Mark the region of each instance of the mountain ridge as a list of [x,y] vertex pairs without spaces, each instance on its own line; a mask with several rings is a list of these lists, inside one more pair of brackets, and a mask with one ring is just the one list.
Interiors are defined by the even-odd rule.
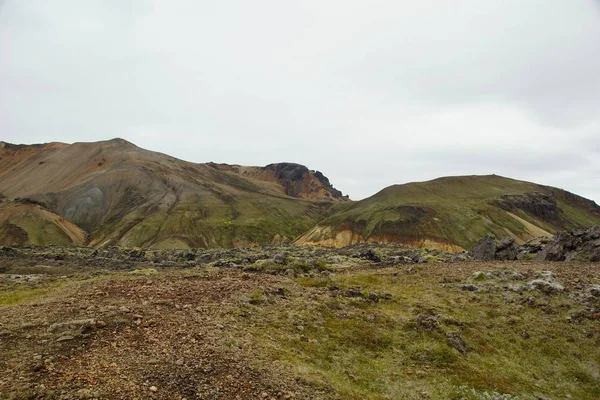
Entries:
[[368,198],[352,204],[322,221],[295,242],[301,245],[322,245],[339,247],[364,242],[398,242],[420,247],[432,247],[453,251],[468,249],[486,234],[492,233],[498,236],[511,236],[520,243],[536,236],[546,235],[551,236],[557,231],[600,223],[600,207],[594,202],[560,189],[496,175],[469,175],[465,176],[443,177],[428,181],[389,186]]
[[[318,221],[332,203],[345,200],[322,182],[317,175],[306,168],[299,180],[301,191],[292,197],[280,180],[254,176],[244,176],[236,172],[219,169],[207,164],[190,163],[167,155],[142,149],[122,139],[113,139],[108,141],[65,144],[50,143],[41,145],[4,145],[0,151],[0,192],[10,200],[25,201],[30,204],[32,218],[39,221],[40,212],[35,212],[34,207],[42,207],[76,224],[89,234],[84,244],[95,246],[111,244],[138,246],[226,247],[282,240],[289,241]],[[262,167],[244,167],[259,172]],[[36,226],[33,222],[24,225]]]
[[22,145],[0,142],[0,243],[47,244],[100,246],[117,245],[154,248],[227,247],[293,242],[299,245],[343,246],[366,242],[400,243],[417,247],[430,247],[453,251],[468,249],[484,235],[510,236],[521,243],[535,236],[551,236],[557,231],[600,224],[600,207],[594,202],[560,189],[496,175],[474,175],[443,177],[429,181],[392,185],[363,200],[352,201],[333,186],[325,175],[300,164],[286,162],[269,164],[263,167],[218,163],[192,163],[161,153],[143,149],[123,139],[115,138],[108,141]]

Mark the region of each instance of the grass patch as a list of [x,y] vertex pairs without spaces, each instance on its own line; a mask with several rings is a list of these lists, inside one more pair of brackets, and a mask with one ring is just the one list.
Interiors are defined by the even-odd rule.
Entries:
[[26,303],[49,296],[64,286],[64,283],[58,283],[58,282],[42,287],[33,287],[22,285],[17,285],[7,288],[2,288],[2,292],[0,292],[0,306],[8,306]]
[[128,272],[129,275],[137,275],[146,276],[155,275],[159,273],[156,269],[152,268],[148,268],[144,269],[138,269]]
[[[478,301],[471,301],[472,295],[453,287],[441,287],[435,269],[425,269],[409,276],[373,271],[359,271],[336,275],[334,280],[317,277],[299,277],[294,280],[304,290],[279,308],[271,303],[262,306],[253,317],[258,322],[254,331],[258,346],[275,359],[286,362],[304,379],[316,385],[326,382],[342,399],[418,399],[423,391],[436,399],[530,399],[533,392],[551,398],[596,399],[600,390],[597,363],[600,358],[600,351],[588,334],[594,321],[584,321],[579,325],[568,324],[565,319],[569,308],[563,307],[567,293],[546,299],[553,312],[548,314],[536,307],[527,307],[518,302],[507,302],[501,293],[478,293]],[[458,332],[470,349],[462,354],[449,339],[447,332]],[[419,326],[416,317],[420,314],[436,316],[438,324],[431,327]],[[303,321],[304,328],[299,332],[291,321]],[[363,294],[380,294],[378,302]],[[381,293],[389,293],[393,297],[384,299]]]

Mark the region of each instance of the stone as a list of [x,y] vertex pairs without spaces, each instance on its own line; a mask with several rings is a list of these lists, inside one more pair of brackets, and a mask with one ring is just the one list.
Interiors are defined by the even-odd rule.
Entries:
[[88,331],[96,327],[97,323],[94,319],[83,319],[81,320],[74,320],[63,322],[51,324],[49,328],[48,327],[48,332],[55,332],[69,330],[78,330],[82,332]]
[[496,248],[495,255],[495,260],[511,261],[516,260],[518,253],[518,249],[515,243],[515,240],[511,237],[504,237],[498,244]]
[[65,335],[60,337],[55,341],[58,342],[62,342],[72,340],[74,339],[74,336],[70,335]]
[[278,264],[286,264],[286,258],[283,254],[279,253],[275,253],[272,258],[273,262],[277,263]]
[[446,333],[446,337],[447,341],[450,346],[458,351],[463,354],[469,351],[470,349],[464,341],[460,332],[454,331],[452,332],[448,332]]
[[292,278],[296,276],[295,270],[290,268],[289,268],[285,270],[285,275]]
[[387,263],[392,265],[401,264],[410,264],[414,263],[413,259],[409,257],[403,256],[391,256],[387,258]]
[[365,252],[361,254],[361,258],[364,258],[371,261],[376,262],[380,262],[381,260],[381,258],[374,249],[370,249]]
[[150,386],[149,390],[152,392],[157,392],[158,390],[159,389],[155,386]]
[[496,245],[494,237],[487,234],[483,239],[474,246],[470,253],[473,259],[483,261],[490,261],[495,259]]
[[460,285],[459,287],[461,290],[466,291],[475,292],[479,290],[479,288],[477,285],[471,284],[463,284],[465,285]]
[[540,291],[547,294],[551,294],[564,291],[564,286],[558,283],[549,281],[544,279],[536,279],[527,283],[528,287],[531,289]]
[[493,275],[492,277],[488,276],[489,275],[482,271],[475,271],[471,277],[471,279],[474,281],[483,281],[489,278],[493,278]]
[[598,238],[600,238],[600,226],[595,226],[585,230],[578,229],[570,232],[559,232],[554,238],[554,240],[547,244],[543,250],[538,253],[537,260],[544,261],[565,261],[569,260],[590,261],[600,261],[600,252]]
[[440,326],[437,320],[437,316],[422,314],[418,314],[416,318],[416,324],[419,329],[426,330],[434,331],[436,330],[440,330]]
[[452,256],[450,260],[451,263],[461,262],[465,262],[470,260],[470,256],[466,253],[457,253]]

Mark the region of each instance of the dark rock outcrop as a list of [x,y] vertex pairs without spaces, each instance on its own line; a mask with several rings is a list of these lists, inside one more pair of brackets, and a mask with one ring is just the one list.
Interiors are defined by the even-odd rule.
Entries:
[[507,211],[522,210],[529,214],[537,217],[543,220],[551,222],[558,221],[560,217],[560,209],[557,204],[556,198],[551,194],[536,192],[530,192],[532,193],[509,195],[503,195],[497,203],[501,208]]
[[498,244],[496,248],[495,257],[496,260],[513,260],[517,259],[518,250],[513,237],[504,237]]
[[446,332],[446,336],[447,342],[450,346],[458,351],[463,354],[464,354],[471,350],[469,346],[465,342],[460,332],[453,331],[455,332]]
[[513,238],[509,237],[503,238],[498,244],[492,235],[486,235],[471,251],[472,258],[476,260],[487,261],[498,260],[509,261],[517,259],[518,249]]
[[360,254],[360,257],[374,262],[379,262],[381,261],[381,257],[380,256],[375,250],[371,249],[368,250]]
[[274,163],[266,166],[265,169],[273,171],[274,174],[277,179],[283,186],[286,194],[293,197],[299,197],[308,181],[312,172],[314,176],[322,185],[325,190],[332,195],[330,196],[337,199],[344,198],[343,193],[332,186],[328,178],[323,175],[320,171],[310,171],[306,166],[294,163]]
[[518,252],[517,259],[530,259],[534,257],[544,249],[546,245],[552,241],[553,239],[549,237],[539,237],[530,240],[523,244],[518,247]]
[[545,261],[570,261],[574,260],[583,261],[591,261],[593,262],[600,261],[600,226],[595,226],[586,230],[578,229],[568,232],[559,232],[553,241],[547,244],[545,248],[538,254],[537,259]]
[[471,256],[476,260],[486,261],[490,261],[495,259],[496,247],[495,237],[488,235],[486,235],[480,242],[476,244],[471,251]]
[[315,177],[322,183],[325,188],[329,190],[334,198],[348,198],[348,196],[344,196],[342,192],[341,191],[334,188],[331,184],[328,178],[325,176],[319,171],[315,171]]

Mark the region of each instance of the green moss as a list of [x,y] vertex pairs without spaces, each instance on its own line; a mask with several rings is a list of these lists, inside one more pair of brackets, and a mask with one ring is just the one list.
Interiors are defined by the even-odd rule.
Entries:
[[128,274],[133,275],[138,275],[147,276],[154,275],[158,274],[158,271],[156,269],[152,268],[148,268],[144,269],[138,269],[130,271]]
[[402,242],[416,242],[428,240],[445,244],[455,244],[470,250],[487,233],[492,233],[499,237],[514,235],[527,239],[531,236],[523,223],[507,214],[498,204],[503,195],[515,195],[539,192],[554,194],[562,214],[558,221],[545,221],[522,210],[513,210],[519,217],[536,226],[551,233],[557,230],[591,225],[600,223],[600,213],[586,200],[558,189],[491,175],[493,176],[472,176],[441,178],[432,181],[391,186],[371,197],[353,204],[332,208],[332,213],[318,225],[332,228],[333,232],[348,229],[367,238],[381,237],[394,238]]
[[54,223],[43,218],[41,216],[30,213],[24,213],[24,214],[11,218],[10,222],[27,232],[28,239],[26,244],[43,245],[54,245],[67,246],[71,244],[72,242],[69,236],[58,226]]
[[257,289],[255,289],[249,293],[249,301],[251,304],[258,305],[265,303],[267,300],[267,298],[262,291],[263,290]]
[[192,196],[182,201],[169,210],[161,209],[145,215],[141,209],[135,214],[114,222],[105,224],[93,234],[93,239],[97,241],[112,240],[128,246],[164,248],[196,248],[231,247],[235,244],[260,244],[271,243],[276,233],[282,237],[296,238],[316,224],[327,210],[311,202],[290,198],[267,196],[256,193],[238,193],[220,197],[211,193]]
[[33,287],[22,285],[10,288],[2,287],[0,294],[0,306],[9,306],[19,304],[26,303],[43,298],[48,297],[65,285],[61,283],[53,283],[55,284],[39,287]]
[[[465,399],[496,399],[530,398],[531,394],[537,392],[551,398],[596,398],[600,381],[594,365],[600,355],[593,339],[584,339],[595,322],[587,320],[580,325],[568,324],[566,318],[567,309],[559,306],[568,294],[560,294],[549,300],[556,314],[541,314],[540,309],[507,302],[502,296],[493,293],[479,293],[477,302],[469,301],[471,294],[439,286],[439,277],[424,270],[407,278],[389,273],[359,272],[337,275],[334,283],[318,278],[296,278],[306,293],[297,295],[281,308],[264,305],[260,314],[253,314],[253,321],[260,321],[252,332],[260,348],[271,353],[274,358],[289,363],[302,378],[316,385],[326,381],[340,398],[355,399],[419,398],[421,392],[426,391],[434,398],[445,399],[460,394]],[[363,294],[390,293],[393,299],[385,301],[370,301],[364,297],[345,297],[346,290],[358,287]],[[445,332],[459,332],[471,350],[465,355],[453,348],[447,338]],[[422,328],[416,322],[416,316],[422,313],[436,316],[440,328]],[[299,334],[290,320],[308,322]],[[526,330],[530,339],[524,339],[521,334]],[[324,286],[338,287],[334,292]]]

